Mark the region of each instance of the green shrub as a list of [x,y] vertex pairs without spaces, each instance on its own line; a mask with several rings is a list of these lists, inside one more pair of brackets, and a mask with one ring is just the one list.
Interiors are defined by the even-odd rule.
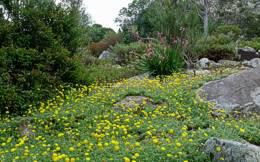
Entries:
[[235,44],[229,36],[223,34],[219,34],[221,35],[204,37],[198,40],[195,45],[194,50],[199,56],[199,58],[208,58],[211,60],[218,61],[222,59],[234,59],[235,57]]
[[55,87],[68,83],[73,83],[84,82],[85,76],[85,67],[77,60],[73,58],[68,57],[70,53],[64,49],[48,49],[41,52],[32,49],[16,48],[8,47],[10,48],[0,48],[0,89],[1,93],[0,102],[1,106],[0,109],[0,113],[4,113],[7,111],[13,114],[21,114],[27,109],[29,104],[36,104],[39,102],[55,95],[56,93]]
[[136,61],[141,58],[141,56],[145,54],[146,49],[146,45],[144,43],[140,42],[133,42],[135,43],[125,44],[116,44],[112,49],[112,54],[113,52],[116,56],[116,63],[120,64],[121,65],[128,64]]
[[87,73],[85,80],[86,80],[88,85],[91,84],[95,83],[114,82],[123,79],[132,77],[136,75],[140,74],[140,72],[134,68],[128,67],[122,67],[115,65],[111,65],[113,64],[105,63],[107,64],[94,65],[87,67],[86,73]]
[[222,26],[218,26],[215,31],[215,35],[219,35],[223,34],[228,36],[234,40],[237,40],[241,34],[241,30],[238,26],[234,25],[220,25]]
[[241,47],[243,47],[248,46],[253,48],[257,50],[260,50],[260,37],[256,38],[251,39],[253,40],[245,41],[241,41],[239,45]]
[[184,65],[184,61],[182,57],[181,56],[181,51],[178,47],[172,48],[164,47],[160,45],[154,45],[156,46],[150,48],[146,54],[147,55],[143,56],[140,62],[139,66],[141,70],[145,72],[149,72],[153,75],[155,76],[160,75],[169,75],[173,73],[175,71],[179,71]]

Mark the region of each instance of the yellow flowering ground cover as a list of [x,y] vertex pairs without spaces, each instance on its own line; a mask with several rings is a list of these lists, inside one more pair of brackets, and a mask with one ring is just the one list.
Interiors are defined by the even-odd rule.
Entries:
[[[68,95],[61,89],[60,95],[49,101],[41,104],[37,111],[32,107],[29,110],[26,115],[19,117],[12,117],[8,116],[2,117],[0,125],[0,162],[7,162],[12,161],[31,162],[65,161],[63,162],[86,161],[109,162],[107,161],[130,162],[146,161],[150,162],[163,161],[180,162],[203,161],[210,161],[210,157],[202,152],[204,142],[211,137],[216,137],[241,141],[246,140],[254,144],[260,144],[260,122],[257,116],[249,118],[234,118],[224,114],[217,117],[212,115],[212,105],[197,99],[196,94],[196,90],[204,83],[208,81],[220,78],[235,71],[230,69],[227,69],[219,71],[215,71],[210,74],[193,76],[192,74],[176,73],[163,79],[162,78],[138,80],[136,81],[124,80],[115,84],[94,85],[71,90]],[[158,106],[155,108],[149,105],[141,107],[137,105],[132,108],[123,107],[119,110],[112,107],[127,96],[146,96],[152,99]],[[217,147],[215,151],[221,151],[221,147]],[[147,104],[144,100],[143,105]]]

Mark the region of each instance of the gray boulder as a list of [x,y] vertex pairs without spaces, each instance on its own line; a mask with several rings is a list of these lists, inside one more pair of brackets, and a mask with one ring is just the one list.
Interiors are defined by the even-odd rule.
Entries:
[[242,71],[236,74],[233,74],[223,79],[207,83],[198,91],[198,95],[203,99],[215,103],[215,109],[225,109],[227,113],[235,111],[243,112],[241,113],[244,114],[256,113],[260,114],[260,67],[254,69],[246,70]]
[[242,64],[245,66],[253,68],[260,67],[260,58],[256,58],[254,59],[253,59],[249,61],[244,61]]
[[209,58],[203,58],[199,60],[197,64],[198,66],[198,68],[202,69],[206,69],[219,67],[219,64],[213,61],[208,59]]
[[104,50],[106,51],[104,51],[100,54],[99,59],[104,60],[108,60],[113,58],[113,54],[108,51]]
[[207,140],[205,144],[204,149],[205,153],[211,156],[212,160],[218,162],[222,161],[229,162],[260,162],[260,147],[247,143],[242,143],[228,140],[224,140],[216,138],[212,138],[208,140]]
[[141,75],[134,76],[128,79],[131,80],[142,80],[146,78],[149,78],[150,77],[150,73],[148,71],[147,73],[139,74]]
[[203,58],[199,60],[198,64],[200,68],[205,69],[209,68],[210,62],[211,61],[207,58]]
[[239,55],[241,60],[251,60],[255,58],[259,58],[259,55],[258,55],[256,50],[253,48],[249,47],[245,47],[243,48],[239,48],[238,51],[238,55]]

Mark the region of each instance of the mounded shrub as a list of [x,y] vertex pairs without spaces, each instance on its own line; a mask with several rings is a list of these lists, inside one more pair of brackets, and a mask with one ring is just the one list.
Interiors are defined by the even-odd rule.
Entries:
[[14,114],[21,114],[27,110],[29,104],[38,104],[38,102],[45,100],[55,95],[56,93],[55,87],[58,87],[63,84],[68,83],[73,83],[84,82],[84,70],[83,66],[79,61],[69,57],[70,53],[66,50],[61,48],[44,50],[43,52],[39,52],[33,49],[15,48],[10,47],[8,48],[0,48],[0,92],[1,90],[0,105],[1,103],[0,112],[1,114],[7,112]]
[[125,44],[116,44],[112,49],[112,53],[114,53],[116,57],[116,63],[122,65],[131,63],[136,61],[137,60],[138,60],[145,54],[146,50],[146,45],[144,43],[140,42],[133,42],[135,43]]
[[195,47],[194,46],[194,51],[198,54],[199,58],[205,58],[203,57],[209,58],[209,59],[214,61],[218,61],[222,59],[229,59],[231,60],[235,58],[235,43],[232,39],[232,38],[227,35],[222,34],[215,36],[216,35],[205,37],[203,37],[197,41]]
[[220,25],[222,26],[218,26],[215,31],[214,33],[215,35],[219,35],[223,34],[228,36],[234,40],[237,40],[241,34],[242,32],[240,28],[238,27],[240,26],[234,25]]

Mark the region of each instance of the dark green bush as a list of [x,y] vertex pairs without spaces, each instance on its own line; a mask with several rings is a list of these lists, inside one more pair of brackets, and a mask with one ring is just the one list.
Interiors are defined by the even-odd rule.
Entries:
[[70,83],[74,83],[85,82],[85,68],[79,61],[72,58],[68,57],[70,53],[64,49],[48,49],[41,52],[32,49],[16,48],[8,47],[10,48],[0,48],[0,90],[1,96],[0,101],[1,105],[0,109],[0,113],[3,113],[7,111],[13,114],[18,114],[23,113],[27,109],[29,104],[36,104],[40,101],[48,99],[50,97],[54,96],[56,92],[55,88],[62,84]]
[[[48,0],[32,1],[22,0],[18,3],[11,1],[1,1],[0,22],[0,98],[0,113],[9,112],[13,114],[22,114],[30,104],[37,104],[41,101],[48,99],[56,94],[56,88],[63,84],[80,83],[86,82],[85,70],[79,59],[75,59],[79,50],[85,42],[83,41],[86,33],[86,26],[87,20],[83,22],[84,10],[80,8],[80,3],[76,6],[71,3],[63,2],[57,3],[53,0]],[[5,11],[5,17],[3,15],[1,11]]]
[[238,39],[241,34],[242,31],[241,30],[239,27],[240,26],[234,25],[221,25],[217,27],[214,33],[215,35],[219,35],[223,34],[230,37],[231,39],[236,40]]
[[177,47],[173,48],[165,47],[161,45],[153,45],[155,46],[149,48],[148,51],[145,56],[144,55],[140,61],[139,67],[142,71],[146,72],[150,72],[151,74],[155,76],[160,75],[169,75],[173,73],[174,71],[178,71],[182,68],[184,67],[184,61],[181,55],[181,50]]
[[[54,84],[55,79],[53,75],[51,75],[51,64],[39,53],[35,50],[31,49],[27,49],[17,48],[19,49],[11,48],[0,48],[0,81],[1,97],[0,101],[1,105],[0,112],[3,113],[7,111],[18,114],[26,110],[25,105],[44,99],[54,93],[52,89],[49,90],[49,87]],[[38,89],[42,89],[39,93]],[[50,70],[50,72],[47,71]]]
[[129,64],[135,61],[136,61],[142,57],[145,53],[146,49],[146,45],[144,43],[140,42],[133,42],[135,43],[125,44],[116,44],[112,49],[112,53],[114,53],[116,57],[116,63],[121,64],[119,65]]
[[195,47],[194,46],[194,51],[198,54],[199,58],[209,58],[209,59],[214,61],[218,61],[222,59],[234,59],[235,57],[235,42],[228,36],[223,34],[219,34],[221,35],[213,36],[203,37],[197,41]]

